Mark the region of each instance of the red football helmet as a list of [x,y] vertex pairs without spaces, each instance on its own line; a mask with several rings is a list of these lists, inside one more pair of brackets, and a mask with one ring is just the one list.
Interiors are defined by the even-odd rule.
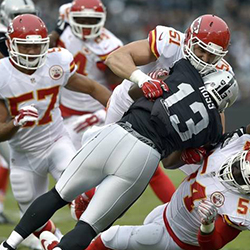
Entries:
[[248,150],[244,150],[235,155],[231,156],[220,168],[218,174],[218,176],[222,184],[226,187],[233,190],[234,191],[239,192],[245,194],[250,194],[250,151]]
[[[74,34],[76,36],[81,39],[91,39],[96,37],[100,35],[102,27],[104,26],[106,19],[106,10],[104,6],[100,0],[76,0],[71,3],[73,4],[72,5],[69,14],[69,23]],[[82,19],[82,21],[84,17],[84,22],[79,21]]]
[[[27,69],[34,70],[41,67],[45,64],[47,54],[49,46],[49,39],[46,26],[42,20],[38,17],[34,15],[30,14],[25,14],[17,16],[9,25],[6,34],[7,38],[7,44],[10,58],[14,63],[20,67]],[[40,54],[35,54],[21,53],[19,47],[24,45],[29,46],[40,45]]]
[[[214,69],[217,63],[226,55],[228,51],[228,47],[230,40],[230,32],[228,27],[226,23],[220,18],[214,15],[207,14],[199,17],[192,22],[191,26],[187,29],[185,38],[184,43],[184,56],[189,59],[193,66],[202,74],[204,74]],[[200,47],[210,53],[216,55],[212,63],[207,63],[203,61],[196,56],[194,52],[194,47],[197,43]]]

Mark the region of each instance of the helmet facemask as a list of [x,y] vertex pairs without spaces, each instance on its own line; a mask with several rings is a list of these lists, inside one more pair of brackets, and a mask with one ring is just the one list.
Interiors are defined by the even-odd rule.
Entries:
[[[72,31],[75,36],[81,39],[92,39],[98,37],[101,33],[101,31],[105,23],[106,19],[106,13],[101,12],[97,12],[91,9],[84,9],[84,11],[71,11],[69,14],[69,22]],[[97,22],[94,24],[82,24],[78,22],[77,21],[78,18],[91,19],[96,19]]]
[[[222,47],[219,46],[211,42],[207,44],[192,35],[191,34],[191,38],[188,41],[184,46],[184,55],[190,62],[198,71],[201,75],[204,75],[212,71],[214,71],[217,64],[227,53],[229,51],[223,51]],[[197,57],[194,51],[195,45],[197,45],[204,50],[214,55],[214,59],[211,63],[207,63]]]
[[226,163],[223,164],[220,168],[218,172],[218,176],[222,184],[226,187],[233,191],[242,193],[243,194],[250,194],[250,163],[248,159],[246,158],[249,158],[249,151],[245,150],[245,151],[239,153],[229,158]]
[[[24,68],[30,70],[35,70],[41,67],[45,64],[48,51],[49,47],[49,37],[45,38],[41,38],[41,36],[37,35],[30,35],[25,38],[27,39],[17,38],[9,39],[10,43],[9,44],[9,56],[13,63],[22,68]],[[20,52],[19,49],[18,45],[31,45],[29,46],[35,45],[39,45],[41,46],[40,53],[36,55],[25,54]]]

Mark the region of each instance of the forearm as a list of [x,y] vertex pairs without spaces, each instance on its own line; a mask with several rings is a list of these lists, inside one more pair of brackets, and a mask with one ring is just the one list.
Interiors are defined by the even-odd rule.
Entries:
[[114,74],[123,79],[129,79],[131,75],[137,68],[135,64],[131,55],[129,54],[123,54],[123,52],[121,51],[115,51],[108,56],[105,62],[106,65],[112,70]]
[[0,123],[0,142],[9,140],[10,139],[15,135],[19,128],[19,126],[14,126],[13,121],[15,120],[13,119],[7,123]]
[[97,88],[99,89],[96,89],[91,93],[90,94],[93,98],[97,100],[98,100],[105,108],[111,95],[111,92],[105,87],[101,85]]
[[238,230],[230,226],[224,222],[222,217],[218,216],[214,226],[214,230],[211,233],[207,234],[203,233],[200,229],[198,235],[198,241],[200,246],[202,250],[215,250],[220,249],[235,238],[241,231]]
[[176,169],[182,166],[183,164],[184,166],[184,162],[182,161],[180,157],[182,152],[183,151],[176,151],[172,153],[168,156],[169,157],[163,159],[162,162],[163,165],[165,169]]

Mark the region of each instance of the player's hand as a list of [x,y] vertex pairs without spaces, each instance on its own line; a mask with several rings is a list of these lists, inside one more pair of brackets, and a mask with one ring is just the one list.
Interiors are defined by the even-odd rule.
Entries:
[[201,220],[201,223],[204,225],[209,225],[213,223],[216,219],[218,212],[217,208],[216,207],[211,201],[207,200],[202,200],[199,205],[198,208],[198,212],[200,216]]
[[230,143],[237,139],[241,136],[246,133],[246,128],[244,127],[240,127],[242,128],[239,128],[231,132],[230,132],[223,134],[223,135],[220,141],[221,143],[221,148],[223,148]]
[[38,120],[38,110],[33,106],[35,105],[27,105],[29,106],[24,106],[24,107],[20,109],[18,115],[15,117],[13,122],[14,126],[23,126],[28,122],[33,122]]
[[94,125],[98,125],[104,122],[105,120],[106,115],[106,111],[103,109],[101,109],[91,114],[86,114],[78,117],[76,121],[75,121],[73,125],[74,129],[75,132],[76,130],[76,133],[80,133],[83,132],[90,127]]
[[145,97],[150,100],[154,100],[159,97],[163,95],[163,91],[169,91],[169,89],[167,85],[164,81],[155,79],[151,79],[153,80],[149,80],[146,82],[144,82],[141,88]]
[[183,150],[181,156],[181,160],[186,164],[199,164],[203,159],[206,155],[207,152],[206,151],[203,146],[198,148],[190,148]]
[[166,69],[158,69],[154,71],[153,71],[147,74],[153,79],[161,79],[163,80],[167,75],[168,77],[169,73]]
[[74,124],[74,130],[77,134],[78,133],[85,131],[88,128],[99,123],[99,118],[94,114],[87,114],[79,117]]

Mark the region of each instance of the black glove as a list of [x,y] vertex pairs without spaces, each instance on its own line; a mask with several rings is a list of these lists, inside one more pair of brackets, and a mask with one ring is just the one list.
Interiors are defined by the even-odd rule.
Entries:
[[246,133],[246,127],[241,127],[231,132],[228,132],[222,135],[222,137],[220,141],[221,145],[221,148],[223,148],[230,143],[237,139],[241,136]]

